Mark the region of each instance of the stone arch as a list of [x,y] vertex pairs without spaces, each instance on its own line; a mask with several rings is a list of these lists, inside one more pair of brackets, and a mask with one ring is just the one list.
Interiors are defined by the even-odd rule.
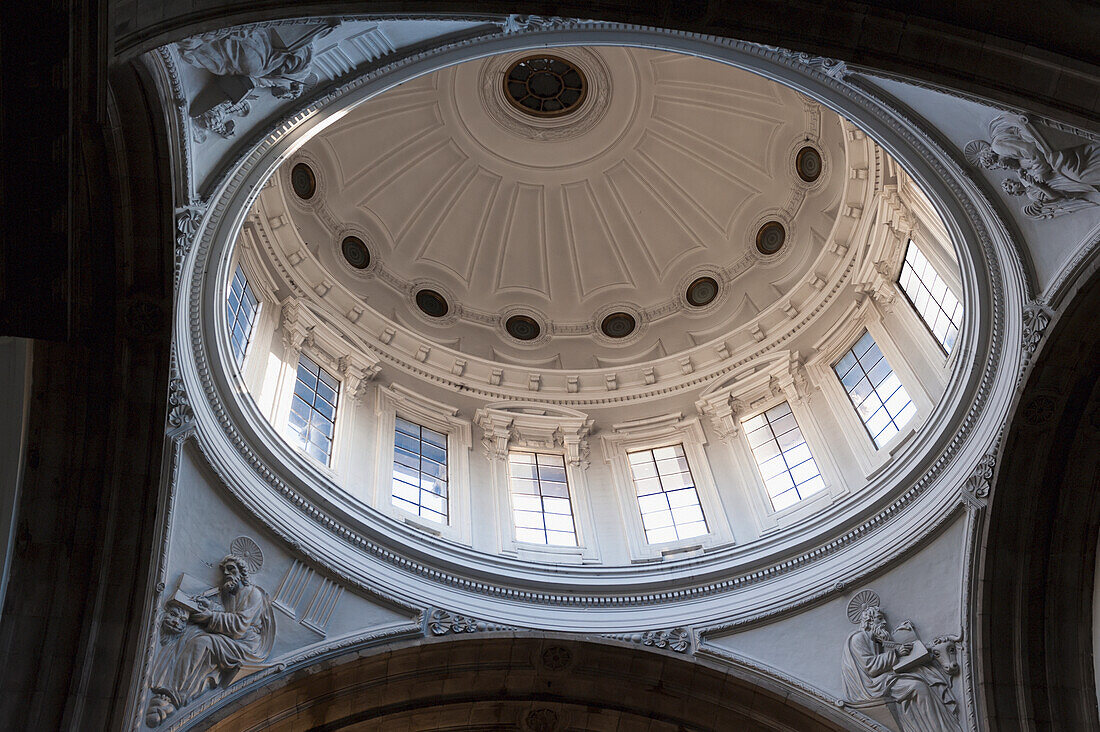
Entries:
[[733,730],[837,730],[862,728],[856,717],[779,682],[698,660],[690,661],[670,653],[642,649],[625,642],[537,634],[491,633],[396,643],[362,652],[348,651],[336,659],[322,660],[260,687],[197,723],[215,730],[245,731],[379,729],[408,724],[410,729],[482,730],[520,730],[542,732],[570,729]]
[[991,729],[1099,729],[1093,665],[1093,595],[1100,516],[1100,343],[1100,277],[1094,274],[1057,322],[1024,387],[1010,426],[986,524],[984,548],[979,557],[977,607],[973,609],[986,710]]

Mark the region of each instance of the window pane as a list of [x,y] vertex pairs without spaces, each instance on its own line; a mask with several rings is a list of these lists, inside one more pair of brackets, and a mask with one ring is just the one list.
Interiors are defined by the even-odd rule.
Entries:
[[946,352],[950,352],[962,323],[963,309],[957,298],[914,242],[909,240],[905,260],[899,280],[899,284],[920,317]]
[[659,493],[662,489],[660,478],[656,477],[643,479],[635,479],[636,492],[639,496]]
[[426,475],[446,480],[446,465],[441,463],[437,463],[431,460],[425,458],[421,461],[420,468],[421,472]]
[[573,532],[573,520],[571,515],[567,514],[555,514],[547,513],[545,516],[546,528],[551,531],[561,531],[571,533]]
[[422,491],[420,495],[420,503],[421,507],[433,513],[442,514],[446,509],[446,503],[443,497],[428,491]]
[[530,511],[514,511],[515,523],[517,528],[537,528],[542,529],[544,525],[543,520],[543,516],[541,512]]
[[512,497],[513,505],[516,510],[529,511],[541,511],[542,507],[541,498],[537,495],[533,495],[514,493]]
[[[901,429],[915,411],[908,394],[892,370],[869,334],[865,333],[849,353],[838,361],[834,368],[852,403],[877,447],[881,447]],[[840,365],[848,362],[847,356],[855,353],[861,347],[865,352],[847,374],[841,374]],[[852,380],[852,372],[859,375],[859,381]],[[887,402],[888,406],[883,409],[882,402]]]
[[515,534],[516,540],[521,542],[560,546],[576,546],[577,542],[563,456],[539,453],[510,452],[509,457],[509,481],[511,488]]
[[778,511],[796,504],[800,499],[797,491],[792,489],[778,495],[772,496],[771,500],[776,511]]
[[423,440],[428,443],[436,446],[440,448],[446,449],[446,435],[426,428],[421,428],[421,435]]
[[420,426],[399,417],[397,417],[395,421],[395,425],[398,432],[402,432],[413,437],[419,437]]
[[[287,430],[297,442],[298,446],[323,465],[328,465],[331,458],[332,443],[335,433],[335,424],[337,393],[326,385],[325,381],[318,382],[318,376],[336,382],[331,376],[305,355],[300,354]],[[331,395],[331,402],[319,397],[318,387]]]
[[576,546],[577,542],[575,534],[571,532],[547,531],[547,544],[555,546]]
[[653,544],[662,543],[670,541],[674,541],[678,538],[675,528],[671,527],[656,529],[646,529],[646,538],[648,543]]
[[685,539],[705,535],[708,531],[705,521],[699,521],[678,527],[679,539]]
[[668,502],[663,493],[657,493],[657,494],[639,497],[638,500],[643,515],[668,508]]
[[564,482],[566,478],[564,468],[560,468],[555,466],[544,466],[540,464],[538,467],[538,478],[542,481]]
[[[397,415],[395,420],[394,483],[393,501],[394,505],[422,517],[441,523],[447,523],[447,460],[445,435],[441,447],[421,440],[423,433],[430,433],[434,436],[440,435]],[[397,479],[409,482],[418,487],[414,494],[408,495],[398,493]]]
[[230,291],[227,301],[227,325],[230,333],[231,349],[238,367],[242,365],[252,333],[256,315],[258,302],[251,289],[240,265],[237,265],[230,287]]
[[[760,415],[775,435],[769,441],[752,447],[752,451],[773,506],[776,511],[793,505],[806,496],[796,485],[815,480],[821,481],[819,470],[788,403],[784,402]],[[846,363],[858,376],[859,383],[867,384],[862,375],[853,352],[849,352],[836,366]]]
[[427,442],[423,442],[421,446],[423,458],[424,457],[439,463],[444,463],[446,460],[446,452],[445,448],[440,448]]
[[[658,543],[707,533],[707,528],[683,446],[678,444],[628,454],[644,530],[649,543]],[[683,528],[690,523],[693,527],[690,533],[684,533]],[[702,524],[701,533],[695,524]]]

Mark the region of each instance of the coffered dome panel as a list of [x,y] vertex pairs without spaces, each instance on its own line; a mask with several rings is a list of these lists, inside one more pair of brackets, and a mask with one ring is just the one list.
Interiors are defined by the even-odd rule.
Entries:
[[[755,313],[787,295],[807,278],[834,226],[848,177],[830,172],[847,158],[840,118],[787,87],[742,70],[703,59],[647,49],[573,46],[553,52],[581,71],[588,87],[574,111],[548,118],[527,115],[506,98],[503,81],[509,68],[531,54],[503,54],[442,69],[405,83],[354,108],[303,148],[331,184],[308,212],[291,209],[304,244],[331,239],[349,227],[374,230],[378,279],[353,281],[345,272],[334,273],[377,311],[400,322],[418,323],[409,283],[434,283],[454,295],[454,318],[422,329],[425,337],[461,342],[469,355],[515,363],[560,363],[562,368],[595,368],[607,362],[623,363],[693,347],[694,316],[680,285],[706,275],[720,283],[718,299],[707,306],[709,332],[731,331],[746,324],[744,302]],[[780,216],[788,228],[786,247],[798,255],[766,261],[754,253],[753,233],[764,213]],[[630,303],[637,310],[640,331],[632,338],[599,338],[598,315],[617,303]],[[825,185],[804,183],[794,169],[791,151],[810,144],[822,149]],[[542,338],[525,341],[508,336],[501,314],[525,306],[545,326]],[[766,276],[748,276],[766,264]]]

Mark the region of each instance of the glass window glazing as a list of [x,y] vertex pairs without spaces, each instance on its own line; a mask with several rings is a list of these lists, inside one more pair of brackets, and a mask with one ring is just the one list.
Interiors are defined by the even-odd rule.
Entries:
[[945,351],[949,353],[956,342],[963,318],[963,306],[914,242],[910,239],[898,282],[916,311]]
[[227,306],[227,323],[230,334],[230,343],[236,364],[239,368],[243,363],[258,310],[258,301],[248,283],[241,266],[238,264],[230,285]]
[[865,332],[853,347],[833,367],[861,419],[877,447],[884,445],[914,416],[916,409],[907,392],[881,352],[871,335]]
[[563,456],[543,453],[513,451],[509,453],[509,476],[516,540],[523,542],[556,546],[578,546]]
[[303,353],[299,358],[294,392],[288,424],[288,430],[293,444],[323,465],[328,465],[331,455],[339,387],[337,380]]
[[448,524],[448,508],[447,439],[446,435],[397,416],[395,426],[395,440],[392,487],[392,502],[396,506],[417,515],[442,524]]
[[742,425],[774,509],[778,511],[793,505],[799,501],[822,490],[825,486],[824,481],[788,403],[784,402],[761,414],[742,421]]
[[627,453],[647,542],[653,544],[690,538],[707,534],[708,528],[682,444]]

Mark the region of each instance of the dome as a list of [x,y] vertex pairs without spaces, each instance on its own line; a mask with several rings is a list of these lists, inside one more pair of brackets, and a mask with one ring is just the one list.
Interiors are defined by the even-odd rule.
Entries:
[[342,108],[286,154],[251,204],[228,264],[228,337],[245,389],[305,483],[332,496],[354,521],[381,527],[406,548],[420,546],[446,563],[501,568],[545,581],[614,570],[630,584],[656,582],[653,562],[713,576],[841,525],[897,488],[898,454],[917,454],[936,437],[950,384],[967,368],[954,345],[967,334],[957,245],[936,208],[907,171],[859,127],[809,96],[762,74],[699,56],[641,47],[565,46],[500,53],[428,70]]
[[[331,278],[373,309],[438,344],[470,356],[544,368],[585,369],[644,362],[682,352],[746,325],[762,310],[790,296],[808,278],[835,226],[849,183],[841,118],[801,94],[746,71],[683,54],[618,47],[575,47],[554,50],[584,75],[586,95],[575,110],[549,119],[514,110],[505,93],[506,71],[531,54],[502,54],[441,69],[405,83],[356,107],[300,149],[324,184],[319,199],[302,199],[279,176],[284,202],[264,194],[264,209],[288,213],[305,246],[312,247]],[[362,279],[328,257],[328,243],[350,231],[360,232],[376,260],[372,279]],[[803,148],[830,162],[823,176],[808,183],[799,177],[795,157]],[[446,317],[425,314],[414,299],[421,288],[444,294],[451,307]],[[716,296],[703,306],[688,302],[687,287],[703,276],[718,284]],[[539,336],[516,339],[504,325],[514,315],[536,322]],[[784,247],[759,248],[757,234],[769,223],[788,234]],[[630,315],[634,324],[610,336],[602,322],[619,311]]]

